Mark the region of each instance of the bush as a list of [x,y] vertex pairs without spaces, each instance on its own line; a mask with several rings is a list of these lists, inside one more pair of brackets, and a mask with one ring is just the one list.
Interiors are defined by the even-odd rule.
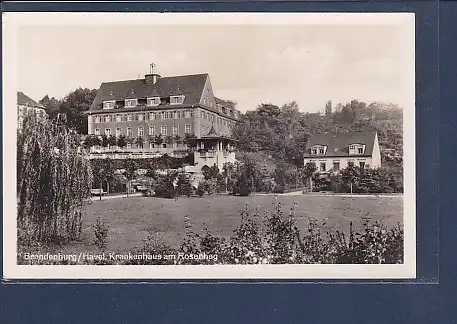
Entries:
[[106,223],[99,218],[97,218],[96,223],[93,227],[94,229],[94,242],[97,246],[99,248],[104,251],[107,245],[107,239],[108,235],[109,227]]
[[171,199],[175,197],[177,193],[174,184],[175,179],[176,181],[176,175],[174,174],[168,174],[161,179],[155,189],[155,196],[164,198]]

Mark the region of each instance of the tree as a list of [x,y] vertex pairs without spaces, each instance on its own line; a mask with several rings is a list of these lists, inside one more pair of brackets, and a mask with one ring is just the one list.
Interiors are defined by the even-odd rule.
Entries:
[[304,178],[308,178],[310,183],[310,190],[312,193],[313,189],[312,177],[315,172],[316,172],[317,168],[315,163],[311,162],[307,162],[304,167],[302,173]]
[[125,148],[123,147],[127,146],[127,139],[125,135],[120,135],[117,139],[117,146],[121,148]]
[[186,133],[183,140],[183,144],[187,145],[190,149],[194,149],[196,146],[197,145],[196,136],[193,134]]
[[111,135],[110,135],[107,140],[108,144],[110,147],[118,145],[117,144],[117,138],[115,136]]
[[328,117],[332,115],[332,103],[330,99],[326,104],[325,109],[325,115]]
[[139,147],[137,148],[143,148],[144,142],[144,138],[141,136],[140,136],[135,140],[135,144]]
[[135,172],[137,168],[136,161],[130,158],[128,158],[124,160],[124,168],[125,170],[124,175],[126,178],[128,182],[127,191],[127,198],[129,195],[129,193],[131,189],[131,182],[134,178],[135,176]]
[[102,145],[104,148],[108,147],[109,143],[108,138],[106,135],[102,135],[101,137]]
[[172,135],[167,135],[165,139],[165,143],[169,144],[167,145],[172,145],[174,140],[174,136]]
[[163,138],[161,134],[155,136],[155,141],[154,139],[155,144],[159,146],[160,147],[163,143],[164,142]]
[[110,191],[110,184],[114,183],[115,177],[115,170],[114,161],[109,158],[107,158],[103,160],[102,165],[102,169],[103,169],[102,173],[103,177],[106,182],[107,186],[107,192],[109,195]]
[[17,224],[18,244],[23,245],[40,242],[48,243],[53,242],[60,244],[72,240],[81,238],[84,207],[88,204],[92,180],[92,173],[89,159],[85,154],[78,151],[80,144],[72,134],[68,127],[58,125],[56,121],[40,120],[33,114],[24,116],[22,131],[17,134],[17,175],[16,179],[17,215]]
[[54,97],[50,98],[47,94],[38,102],[44,106],[51,119],[55,119],[57,115],[60,111],[60,106],[62,103],[62,101]]

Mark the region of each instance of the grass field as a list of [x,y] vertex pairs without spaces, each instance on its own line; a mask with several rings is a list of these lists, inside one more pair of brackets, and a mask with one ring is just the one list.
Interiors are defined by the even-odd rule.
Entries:
[[[188,215],[196,232],[202,232],[205,226],[215,235],[229,237],[240,223],[240,214],[247,202],[249,210],[254,211],[257,207],[261,215],[267,210],[273,211],[273,196],[234,197],[230,196],[216,196],[214,197],[168,199],[140,197],[119,198],[92,202],[83,221],[83,236],[81,242],[76,242],[64,247],[64,252],[77,252],[81,251],[94,252],[99,251],[93,243],[93,226],[99,217],[109,225],[108,243],[107,251],[118,252],[126,252],[139,247],[150,231],[159,232],[165,241],[173,247],[178,247],[184,237],[184,217]],[[297,202],[296,217],[299,227],[302,232],[307,229],[309,216],[315,218],[320,222],[326,218],[330,228],[348,230],[350,221],[354,222],[355,227],[359,227],[367,213],[375,220],[382,220],[384,224],[390,227],[403,222],[403,197],[387,197],[381,198],[359,197],[355,198],[330,196],[326,197],[312,196],[278,196],[278,200],[284,206],[283,211],[287,214],[294,202]]]

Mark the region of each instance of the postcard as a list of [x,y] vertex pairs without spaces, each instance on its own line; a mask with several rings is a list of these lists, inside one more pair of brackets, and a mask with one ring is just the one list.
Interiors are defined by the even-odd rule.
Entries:
[[74,13],[3,13],[3,259],[4,279],[271,279],[404,279],[416,277],[415,100],[415,44],[414,13]]

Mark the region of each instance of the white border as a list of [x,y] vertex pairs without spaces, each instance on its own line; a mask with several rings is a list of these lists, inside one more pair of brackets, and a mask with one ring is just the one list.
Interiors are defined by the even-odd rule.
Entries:
[[[416,277],[416,228],[415,139],[415,109],[405,109],[403,118],[404,122],[404,167],[404,190],[404,215],[405,247],[404,264],[398,265],[247,265],[199,266],[29,266],[16,264],[16,199],[14,190],[3,190],[3,275],[5,279],[407,279]],[[195,25],[232,25],[236,24],[253,25],[259,24],[270,25],[289,25],[293,24],[308,25],[342,24],[349,25],[402,25],[405,39],[403,53],[411,75],[410,89],[411,107],[415,107],[415,23],[414,14],[408,13],[277,13],[134,13],[3,13],[3,20],[3,160],[3,188],[14,188],[16,180],[16,107],[17,75],[16,71],[17,33],[18,26],[29,25],[147,25],[174,25],[178,24]]]

